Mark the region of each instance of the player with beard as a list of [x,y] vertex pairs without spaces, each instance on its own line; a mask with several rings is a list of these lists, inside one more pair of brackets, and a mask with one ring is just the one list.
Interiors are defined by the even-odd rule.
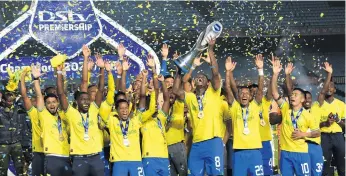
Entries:
[[[28,72],[27,70],[24,70],[21,76],[21,82],[20,80],[21,90],[20,88],[21,95],[23,99],[24,105],[25,110],[26,110],[31,121],[32,127],[32,148],[33,152],[32,165],[32,175],[35,176],[39,176],[44,175],[44,166],[45,156],[43,150],[43,145],[41,140],[41,136],[42,130],[40,125],[39,120],[38,112],[36,107],[36,103],[34,104],[27,95],[27,90],[25,84],[25,78]],[[46,95],[50,94],[51,95],[50,93],[46,93]],[[36,100],[36,97],[31,98],[35,98]]]
[[320,114],[321,118],[320,122],[321,132],[321,144],[325,161],[323,167],[323,175],[332,175],[333,172],[331,166],[332,154],[335,159],[338,175],[345,175],[345,139],[342,133],[345,128],[345,103],[334,97],[336,90],[334,82],[330,82],[331,78],[332,70],[331,66],[329,64],[325,64],[325,70],[328,72],[327,81],[324,86],[327,89],[322,89],[319,96]]
[[166,136],[168,148],[170,167],[171,176],[175,176],[179,174],[179,176],[187,176],[187,155],[186,148],[184,142],[185,137],[184,136],[184,97],[176,97],[172,90],[176,89],[180,89],[183,87],[175,87],[180,84],[175,82],[181,80],[181,76],[178,71],[175,78],[180,77],[174,82],[173,87],[168,88],[168,93],[169,99],[168,103],[164,100],[163,110],[168,116],[167,120],[166,131],[167,132]]
[[260,118],[258,118],[258,114],[260,113],[261,107],[260,105],[263,97],[263,86],[264,82],[263,65],[263,57],[260,55],[256,55],[255,62],[259,73],[259,77],[258,81],[259,87],[255,96],[254,100],[250,102],[251,98],[250,89],[247,87],[241,87],[238,94],[239,99],[235,99],[231,90],[231,81],[233,78],[233,70],[235,69],[236,63],[232,62],[231,58],[227,58],[225,66],[226,70],[225,88],[229,105],[229,112],[232,119],[233,134],[234,138],[233,143],[233,151],[234,149],[233,158],[233,175],[263,175],[262,155],[259,150],[262,146],[259,128],[260,124]]
[[63,90],[64,84],[62,80],[62,67],[61,65],[57,67],[58,79],[57,78],[58,93],[62,107],[65,112],[66,118],[68,120],[71,131],[70,134],[70,154],[72,155],[73,163],[72,168],[73,174],[77,176],[92,175],[98,176],[99,175],[104,175],[104,165],[99,154],[101,152],[102,148],[101,140],[102,136],[99,129],[98,124],[98,120],[99,106],[101,105],[103,97],[104,81],[104,72],[105,64],[102,57],[97,57],[96,65],[100,68],[100,72],[98,88],[94,102],[90,102],[90,98],[87,93],[82,91],[78,93],[77,98],[77,104],[78,110],[69,105],[65,94]]
[[272,117],[269,118],[278,118],[274,120],[273,119],[269,120],[282,123],[280,139],[281,144],[280,163],[280,169],[283,176],[300,175],[310,175],[311,171],[310,170],[310,158],[308,152],[308,146],[304,139],[309,138],[315,138],[320,136],[320,131],[318,125],[314,122],[314,118],[312,116],[308,111],[303,108],[303,104],[305,101],[304,90],[297,88],[295,88],[290,96],[290,106],[285,100],[281,98],[278,92],[277,80],[279,74],[282,69],[282,66],[279,60],[275,60],[273,63],[273,74],[271,83],[273,94],[273,98],[278,104],[280,108],[282,113],[282,117],[278,116]]
[[58,97],[54,94],[47,94],[44,98],[41,92],[39,79],[41,75],[40,66],[39,64],[37,65],[32,65],[31,69],[34,80],[34,88],[36,93],[37,101],[38,119],[42,132],[41,134],[43,147],[43,151],[45,154],[45,174],[55,176],[65,175],[67,176],[72,175],[72,171],[70,163],[69,152],[69,147],[67,129],[67,124],[66,117],[61,112],[59,115],[58,110],[59,104]]
[[122,99],[116,100],[116,105],[117,113],[111,113],[108,119],[107,124],[107,128],[109,129],[111,141],[111,152],[110,162],[113,162],[113,176],[121,176],[125,175],[136,176],[140,176],[144,175],[142,164],[139,135],[140,135],[140,129],[143,123],[150,119],[155,112],[156,100],[155,92],[152,92],[150,96],[150,101],[149,110],[144,112],[145,108],[146,100],[146,86],[148,71],[145,70],[141,72],[142,77],[142,81],[140,91],[139,109],[135,111],[129,111],[129,104],[126,100]]
[[[179,97],[184,98],[185,101],[189,109],[191,115],[190,119],[193,130],[193,143],[189,154],[188,165],[188,175],[204,175],[204,171],[210,175],[223,175],[223,145],[221,131],[220,123],[223,119],[219,116],[221,109],[221,100],[220,96],[221,90],[221,78],[213,49],[215,44],[215,39],[208,39],[209,48],[208,50],[211,63],[210,65],[212,72],[211,86],[209,85],[208,76],[198,73],[196,77],[196,94],[189,92],[185,92],[181,89],[174,89],[173,92]],[[181,78],[177,76],[176,81],[177,85],[173,87],[179,88],[181,83]],[[196,66],[194,63],[191,69],[194,70]]]

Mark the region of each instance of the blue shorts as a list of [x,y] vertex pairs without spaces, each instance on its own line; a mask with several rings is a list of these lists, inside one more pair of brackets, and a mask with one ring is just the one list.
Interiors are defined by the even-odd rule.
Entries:
[[236,176],[244,176],[249,175],[262,176],[263,174],[263,162],[261,152],[257,149],[247,149],[243,150],[234,150],[233,161],[233,175]]
[[321,176],[322,174],[324,160],[323,159],[323,154],[321,145],[316,144],[308,142],[308,151],[310,159],[311,167],[311,175],[314,176]]
[[262,141],[262,145],[263,147],[259,149],[262,155],[263,165],[264,176],[265,175],[273,175],[273,154],[272,152],[271,141]]
[[233,146],[233,139],[230,138],[227,143],[226,148],[227,146],[226,150],[227,148],[227,169],[232,169],[233,163],[232,161],[234,160],[232,159],[234,154],[232,153],[234,153]]
[[145,176],[143,168],[142,163],[141,161],[117,161],[119,162],[114,162],[113,165],[112,176],[124,176],[128,175],[135,176]]
[[308,153],[303,153],[293,152],[283,151],[282,149],[280,156],[280,168],[282,176],[293,176],[294,174],[297,176],[307,176],[311,175],[310,168],[310,158]]
[[106,159],[105,154],[103,149],[100,153],[101,158],[104,164],[105,169],[104,170],[104,175],[106,176],[110,176],[110,167],[109,169],[110,165],[109,167],[109,161]]
[[204,171],[205,173],[205,170],[208,175],[223,175],[224,157],[223,152],[224,154],[223,143],[221,138],[215,138],[192,144],[188,160],[188,175],[197,176],[204,176]]
[[143,158],[142,160],[144,171],[144,173],[148,176],[169,176],[170,174],[170,167],[168,158]]

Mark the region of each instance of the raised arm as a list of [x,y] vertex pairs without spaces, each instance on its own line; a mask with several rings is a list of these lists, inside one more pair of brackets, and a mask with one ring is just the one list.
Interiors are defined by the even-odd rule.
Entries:
[[39,63],[37,65],[33,65],[31,66],[32,74],[34,78],[34,89],[36,94],[37,108],[40,112],[41,111],[43,110],[45,106],[44,104],[44,100],[43,96],[41,92],[40,84],[40,80],[39,79],[41,75],[41,67]]
[[167,64],[168,58],[169,48],[167,44],[163,44],[162,48],[161,49],[161,53],[162,57],[161,66],[160,74],[164,76],[169,75]]
[[[158,77],[156,73],[156,68],[155,64],[154,59],[151,55],[148,55],[147,58],[147,64],[150,68],[152,71],[153,76],[152,78],[153,80],[154,90],[156,94],[157,95],[159,94],[159,85],[157,77],[158,79]],[[156,96],[156,102],[158,97],[158,96]]]
[[116,71],[117,69],[117,75],[115,83],[116,92],[118,92],[120,90],[121,84],[122,73],[123,69],[122,71],[122,66],[120,62],[116,62],[115,65]]
[[82,75],[81,87],[80,87],[82,92],[87,92],[88,84],[88,65],[89,59],[91,52],[89,48],[85,45],[83,45],[82,50],[84,58],[83,62]]
[[142,80],[140,90],[139,104],[139,108],[140,110],[144,110],[146,107],[146,87],[148,72],[147,70],[144,70],[141,72],[142,76]]
[[291,62],[287,64],[285,68],[285,76],[286,74],[285,80],[288,96],[289,97],[290,97],[293,91],[293,82],[291,77],[291,73],[292,73],[295,67],[293,66],[293,62],[292,64]]
[[183,101],[184,101],[185,97],[185,93],[183,89],[181,89],[181,71],[182,70],[178,69],[174,80],[173,87],[173,92],[177,97],[179,99]]
[[114,78],[113,77],[111,65],[109,62],[106,62],[105,64],[105,68],[108,73],[108,90],[106,98],[107,103],[110,105],[114,104],[114,100],[115,88]]
[[229,105],[232,105],[235,99],[231,89],[231,76],[233,77],[233,75],[231,75],[232,71],[235,69],[237,63],[236,62],[232,62],[232,58],[230,56],[226,59],[225,66],[226,71],[225,82],[225,88],[227,96],[227,101]]
[[104,77],[105,64],[103,60],[101,55],[99,54],[97,54],[96,57],[97,60],[96,61],[97,66],[100,68],[99,79],[98,88],[95,99],[95,103],[99,108],[103,100],[104,83],[105,75]]
[[259,75],[258,82],[258,89],[256,94],[255,99],[257,103],[261,103],[262,102],[263,94],[264,81],[263,64],[263,58],[262,54],[257,54],[259,55],[256,55],[255,61],[258,71]]
[[220,77],[218,66],[213,49],[214,49],[215,43],[215,41],[217,40],[213,39],[209,41],[209,45],[208,52],[210,59],[210,63],[212,70],[212,80],[211,82],[214,89],[214,90],[218,90],[221,86],[221,75]]
[[129,65],[128,60],[124,59],[122,65],[122,69],[123,69],[121,77],[120,89],[122,92],[126,92],[126,78],[127,72],[129,68]]
[[164,79],[163,75],[159,75],[158,78],[159,81],[161,82],[163,95],[164,102],[162,107],[162,111],[166,114],[169,114],[170,104],[170,95],[169,95],[167,87],[165,83],[164,84]]
[[326,93],[328,90],[332,75],[333,70],[332,65],[327,62],[325,62],[324,65],[326,67],[322,68],[327,72],[327,78],[325,80],[323,87],[320,92],[318,96],[318,101],[320,106],[322,106],[324,102]]
[[25,110],[28,111],[32,108],[32,104],[30,99],[29,99],[27,95],[27,91],[25,83],[25,78],[28,73],[28,72],[25,68],[21,75],[20,86],[21,84],[20,92],[23,99],[24,105]]
[[62,73],[63,67],[64,66],[60,65],[57,68],[57,90],[61,106],[62,110],[67,111],[69,105],[67,99],[67,98],[64,91],[64,85]]
[[281,105],[284,101],[279,94],[278,89],[277,81],[278,79],[279,74],[282,69],[282,66],[279,60],[276,60],[273,64],[273,74],[271,83],[272,89],[273,99],[277,102],[280,107]]

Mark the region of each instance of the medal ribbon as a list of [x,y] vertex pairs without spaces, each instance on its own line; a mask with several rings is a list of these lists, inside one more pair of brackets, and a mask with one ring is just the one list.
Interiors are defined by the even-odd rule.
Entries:
[[244,115],[244,109],[242,109],[242,115],[244,126],[244,128],[248,128],[248,124],[247,120],[248,120],[249,111],[248,106],[245,111],[246,111],[245,116]]
[[297,123],[298,120],[301,114],[302,114],[303,108],[301,108],[297,114],[297,115],[294,119],[293,109],[291,112],[291,116],[292,124],[295,130],[296,129],[298,128]]
[[126,133],[128,133],[129,123],[129,118],[128,120],[127,118],[126,123],[124,127],[123,122],[124,121],[120,120],[120,126],[123,136],[124,139],[126,139],[128,134]]
[[157,122],[158,126],[160,129],[162,135],[165,141],[166,141],[163,129],[163,126],[160,119],[157,117],[155,118],[157,118]]
[[261,120],[263,120],[263,116],[262,111],[260,111],[259,116]]
[[62,135],[62,124],[60,116],[58,114],[57,121],[57,126],[59,134],[60,135]]
[[204,107],[203,102],[205,95],[206,92],[203,92],[205,93],[201,96],[197,96],[197,98],[199,109],[200,112],[204,110],[203,109]]
[[81,114],[82,122],[84,129],[85,134],[88,134],[89,122],[89,113],[87,113],[87,116],[85,120],[84,119],[82,114],[80,113]]

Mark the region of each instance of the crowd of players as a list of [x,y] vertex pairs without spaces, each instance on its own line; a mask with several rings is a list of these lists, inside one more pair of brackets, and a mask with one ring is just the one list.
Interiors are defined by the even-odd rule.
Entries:
[[[214,53],[215,39],[208,41],[208,57],[199,57],[195,59],[189,72],[185,74],[178,68],[174,77],[167,73],[168,47],[165,43],[161,49],[162,59],[161,75],[157,75],[154,60],[150,54],[147,59],[148,70],[141,71],[129,88],[126,88],[126,74],[130,66],[125,56],[126,49],[121,43],[118,48],[119,61],[115,65],[103,60],[101,55],[97,54],[95,63],[99,70],[97,85],[89,84],[90,72],[95,65],[90,57],[91,53],[87,46],[83,46],[84,59],[80,89],[74,93],[74,103],[69,103],[66,95],[63,63],[56,67],[56,87],[50,87],[41,92],[40,83],[41,72],[39,64],[31,66],[35,97],[28,97],[25,79],[29,70],[23,70],[20,83],[20,96],[23,101],[23,111],[16,103],[19,96],[12,92],[3,93],[0,111],[0,175],[7,175],[8,163],[12,158],[17,175],[24,175],[26,161],[22,151],[20,130],[23,126],[23,114],[29,116],[32,128],[32,175],[70,176],[92,176],[111,175],[115,176],[198,175],[232,175],[236,176],[257,175],[273,175],[273,154],[271,145],[272,137],[271,125],[280,125],[280,172],[283,176],[330,175],[334,172],[331,162],[333,155],[339,176],[345,174],[345,140],[343,135],[345,103],[334,97],[335,86],[331,79],[333,70],[331,65],[324,63],[327,76],[318,97],[312,97],[311,93],[293,86],[291,76],[294,66],[290,62],[285,68],[287,95],[280,95],[278,89],[278,77],[283,68],[279,58],[271,56],[272,77],[264,94],[264,85],[263,56],[259,54],[255,56],[254,62],[258,70],[258,83],[251,86],[238,86],[233,76],[236,65],[229,56],[225,61],[226,74],[223,83]],[[210,65],[211,76],[199,73],[192,79],[192,72],[204,62]],[[279,111],[272,111],[274,105],[279,106]],[[115,80],[111,70],[117,70]],[[107,91],[105,87],[105,73],[107,76]],[[147,74],[152,74],[149,82]],[[224,164],[229,168],[224,170]]]

